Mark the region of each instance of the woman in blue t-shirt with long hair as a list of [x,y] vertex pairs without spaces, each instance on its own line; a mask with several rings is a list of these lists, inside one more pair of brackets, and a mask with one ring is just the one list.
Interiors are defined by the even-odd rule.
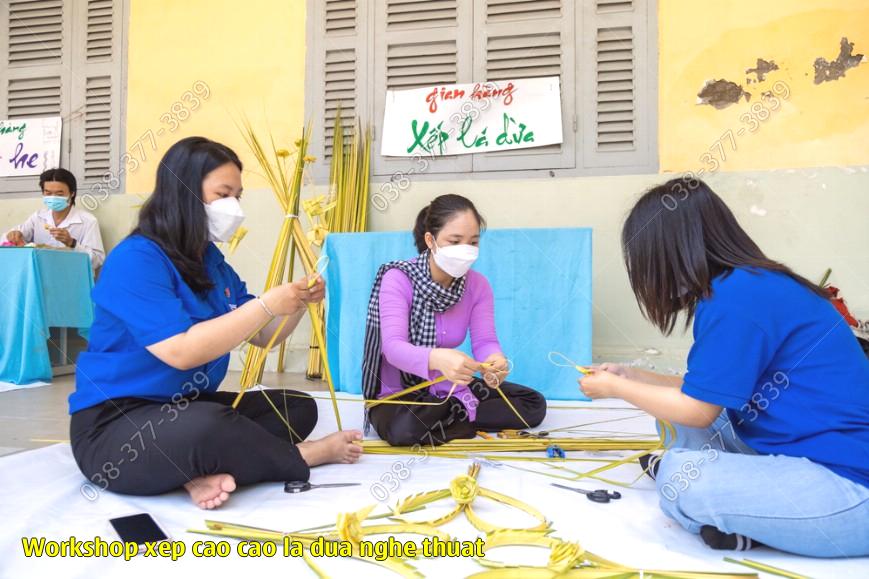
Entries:
[[77,359],[76,389],[70,396],[72,453],[80,469],[94,487],[124,494],[153,495],[184,488],[199,507],[211,509],[220,506],[238,486],[267,481],[308,480],[310,467],[331,462],[356,462],[361,454],[360,431],[341,431],[315,441],[306,440],[317,422],[317,406],[310,397],[281,389],[249,393],[233,408],[236,393],[217,391],[226,374],[231,351],[246,342],[263,347],[277,331],[276,345],[288,337],[306,312],[306,304],[322,300],[326,287],[320,278],[278,285],[258,297],[253,296],[213,242],[229,242],[244,217],[240,204],[242,163],[230,148],[202,137],[187,137],[172,145],[159,163],[154,191],[140,211],[137,227],[109,255],[93,294],[95,313],[88,350]]
[[602,364],[579,382],[584,393],[592,398],[620,398],[675,425],[677,436],[663,457],[645,457],[644,465],[656,480],[662,510],[715,549],[745,549],[760,544],[803,555],[826,557],[869,556],[869,362],[851,331],[821,288],[765,255],[741,227],[725,203],[701,180],[674,179],[645,193],[630,212],[622,232],[623,251],[630,283],[643,315],[668,336],[684,313],[687,326],[693,320],[693,340],[684,377],[668,376],[615,364]]

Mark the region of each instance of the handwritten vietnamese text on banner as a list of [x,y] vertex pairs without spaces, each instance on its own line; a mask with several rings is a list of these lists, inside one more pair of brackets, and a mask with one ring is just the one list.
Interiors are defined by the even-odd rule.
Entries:
[[387,91],[383,127],[381,155],[403,157],[457,155],[544,146],[562,143],[562,126],[559,76],[551,77],[493,81],[484,83],[442,85],[411,90]]
[[45,170],[59,166],[62,119],[58,117],[12,119],[0,120],[0,177],[40,175]]

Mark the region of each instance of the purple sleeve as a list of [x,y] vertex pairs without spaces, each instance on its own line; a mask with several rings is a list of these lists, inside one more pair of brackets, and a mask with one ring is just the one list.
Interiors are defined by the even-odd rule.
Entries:
[[432,379],[428,364],[431,348],[416,346],[409,342],[409,322],[413,291],[409,278],[398,269],[391,269],[383,275],[379,299],[382,352],[387,361],[393,366],[405,372],[427,379]]
[[482,274],[477,274],[474,279],[475,283],[474,301],[470,314],[470,324],[471,344],[474,357],[477,361],[483,362],[494,353],[503,353],[496,334],[494,312],[494,296],[488,280]]

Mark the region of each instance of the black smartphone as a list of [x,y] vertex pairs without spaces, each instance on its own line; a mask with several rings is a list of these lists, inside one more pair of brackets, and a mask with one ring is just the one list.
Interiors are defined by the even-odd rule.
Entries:
[[122,541],[127,542],[132,542],[142,545],[146,543],[158,542],[168,540],[168,536],[150,515],[145,513],[110,519],[110,523]]

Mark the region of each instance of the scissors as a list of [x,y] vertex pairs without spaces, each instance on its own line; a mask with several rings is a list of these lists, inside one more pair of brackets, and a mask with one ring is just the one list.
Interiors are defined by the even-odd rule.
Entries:
[[555,483],[551,483],[552,486],[585,494],[588,499],[593,502],[604,503],[608,503],[612,500],[620,499],[622,495],[618,492],[610,492],[604,489],[600,489],[592,491],[568,486]]
[[326,488],[333,488],[354,486],[358,486],[362,483],[340,483],[318,484],[312,484],[307,481],[287,481],[284,486],[284,492],[287,493],[295,494],[308,491],[313,489]]

